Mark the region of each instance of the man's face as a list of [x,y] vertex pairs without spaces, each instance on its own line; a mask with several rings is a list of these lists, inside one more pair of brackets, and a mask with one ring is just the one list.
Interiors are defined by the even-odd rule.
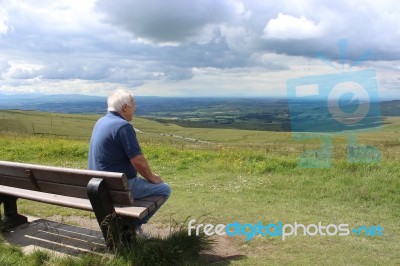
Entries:
[[131,121],[134,115],[135,109],[136,111],[135,104],[135,103],[133,99],[132,100],[130,104],[125,106],[123,110],[123,114],[122,114],[124,118],[128,121]]

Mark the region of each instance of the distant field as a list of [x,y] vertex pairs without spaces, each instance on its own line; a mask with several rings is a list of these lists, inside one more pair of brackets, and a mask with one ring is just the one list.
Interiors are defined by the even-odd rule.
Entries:
[[[336,137],[333,143],[333,162],[331,168],[313,169],[299,168],[297,164],[302,153],[312,149],[318,149],[321,143],[317,140],[303,141],[294,140],[290,133],[226,129],[190,128],[138,118],[133,119],[135,127],[140,130],[138,136],[155,172],[159,172],[172,187],[173,193],[170,199],[151,222],[162,226],[168,224],[171,218],[182,222],[189,216],[212,224],[237,222],[242,223],[273,222],[313,224],[334,224],[347,223],[353,226],[365,226],[379,225],[384,228],[384,236],[373,237],[369,236],[294,236],[283,241],[279,238],[258,236],[247,242],[244,237],[232,237],[232,242],[244,257],[237,261],[231,261],[232,265],[290,264],[303,265],[400,265],[400,117],[384,118],[384,127],[379,131],[360,134],[357,139],[360,144],[376,146],[382,155],[380,163],[347,163],[347,138]],[[86,169],[89,140],[91,129],[99,115],[72,115],[11,111],[0,111],[0,160],[18,161],[79,168]],[[57,213],[64,215],[89,215],[88,213],[25,201],[21,201],[20,208],[22,213],[47,217]]]
[[95,122],[99,117],[99,115],[81,115],[50,113],[30,111],[4,110],[0,112],[0,130],[7,132],[16,132],[24,134],[34,134],[76,137],[86,138],[90,136],[91,131]]
[[[288,153],[300,153],[310,148],[318,148],[321,144],[321,139],[300,140],[294,139],[291,132],[281,132],[254,130],[228,129],[214,128],[200,128],[184,127],[173,123],[159,122],[140,117],[135,117],[133,121],[134,127],[139,131],[138,135],[144,141],[152,141],[169,143],[180,146],[215,147],[219,145],[240,146],[255,149],[286,154]],[[11,110],[0,110],[0,131],[7,132],[14,132],[23,134],[65,136],[71,138],[89,139],[94,125],[101,115],[67,114]],[[358,143],[368,145],[374,145],[381,148],[385,151],[387,147],[399,145],[400,139],[400,117],[390,116],[392,117],[384,117],[382,122],[383,127],[378,130],[357,134]],[[333,150],[338,154],[346,147],[348,143],[345,136],[337,135],[333,140]],[[393,156],[393,151],[389,150],[388,154],[383,153],[384,156]]]
[[[140,117],[134,117],[133,124],[138,131],[138,138],[145,143],[162,143],[181,148],[212,149],[220,149],[224,147],[239,147],[246,150],[251,150],[280,155],[300,156],[303,152],[319,149],[323,144],[322,138],[310,137],[315,135],[309,134],[302,139],[295,138],[291,132],[280,132],[253,130],[213,128],[200,128],[184,127],[173,123],[159,122]],[[0,111],[0,132],[6,132],[31,135],[57,136],[80,139],[89,141],[92,129],[95,123],[102,115],[70,114],[48,113],[43,112],[8,110]],[[400,117],[391,116],[382,118],[382,128],[373,131],[356,134],[356,145],[373,146],[379,149],[383,159],[396,158],[400,156],[398,148],[400,141]],[[332,138],[332,153],[333,159],[342,159],[347,157],[347,148],[350,143],[349,137],[342,135],[337,135]]]

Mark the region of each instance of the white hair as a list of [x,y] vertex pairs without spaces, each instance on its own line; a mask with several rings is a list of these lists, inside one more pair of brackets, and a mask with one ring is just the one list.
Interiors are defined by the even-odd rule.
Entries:
[[133,94],[127,90],[121,89],[120,89],[114,92],[109,96],[107,101],[108,107],[108,112],[121,112],[123,109],[125,105],[131,106],[134,98],[133,99]]

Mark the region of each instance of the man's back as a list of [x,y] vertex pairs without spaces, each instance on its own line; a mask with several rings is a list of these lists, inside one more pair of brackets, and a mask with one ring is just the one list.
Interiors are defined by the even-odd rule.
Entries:
[[137,176],[137,172],[130,162],[130,158],[131,158],[142,153],[136,138],[136,135],[131,124],[115,112],[111,112],[99,119],[94,127],[90,144],[89,155],[88,161],[90,170],[95,170],[117,172],[122,172],[127,174],[128,178],[133,178]]
[[[143,154],[137,140],[135,131],[129,121],[132,121],[135,110],[135,105],[133,96],[128,90],[117,90],[107,98],[108,109],[109,113],[98,121],[94,127],[90,144],[89,155],[89,169],[125,173],[128,178],[128,185],[135,199],[152,196],[163,196],[166,198],[170,197],[171,190],[168,184],[164,183],[161,177],[153,173],[147,160]],[[141,225],[146,223],[156,212],[162,206],[160,205],[148,213],[146,217],[134,223],[137,232],[141,232]],[[143,177],[137,176],[138,172]]]

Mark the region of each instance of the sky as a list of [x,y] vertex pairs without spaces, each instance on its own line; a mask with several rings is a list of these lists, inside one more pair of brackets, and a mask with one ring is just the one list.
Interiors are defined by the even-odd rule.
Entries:
[[396,0],[347,0],[328,1],[306,0],[279,1],[273,0],[100,0],[0,0],[0,94],[35,93],[53,94],[58,93],[73,93],[104,96],[119,88],[129,89],[136,95],[148,96],[251,97],[288,97],[287,80],[312,76],[332,75],[344,72],[354,72],[373,69],[377,82],[380,98],[400,98],[400,6]]

